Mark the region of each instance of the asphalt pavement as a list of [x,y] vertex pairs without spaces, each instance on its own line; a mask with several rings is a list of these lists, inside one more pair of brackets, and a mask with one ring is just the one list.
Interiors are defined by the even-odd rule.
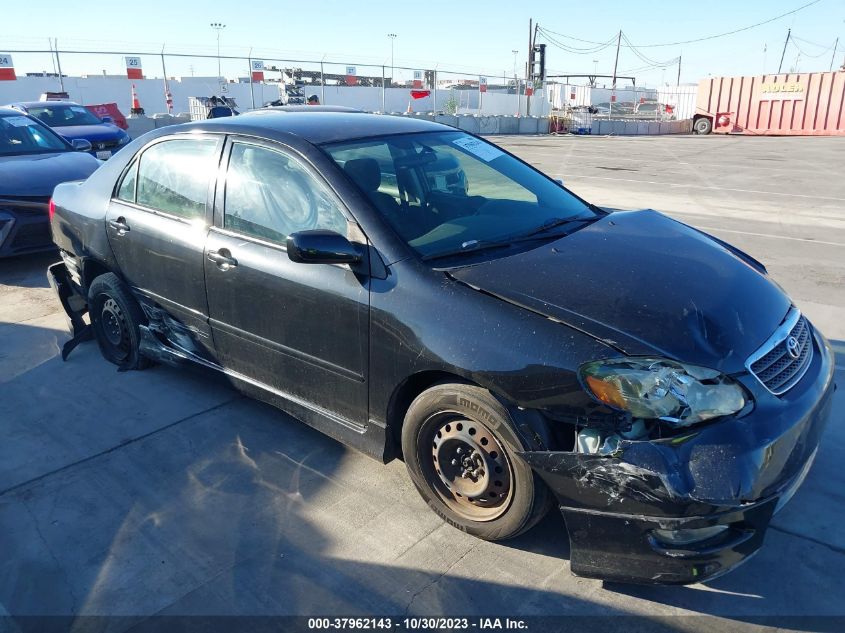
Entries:
[[[704,585],[685,587],[624,586],[573,577],[569,572],[568,545],[561,517],[553,512],[533,531],[510,542],[486,544],[442,523],[419,498],[400,461],[384,466],[339,444],[270,407],[242,397],[222,379],[200,370],[176,370],[159,366],[143,372],[119,372],[101,358],[94,342],[82,344],[64,364],[58,351],[68,337],[63,314],[43,275],[55,257],[47,255],[0,261],[0,615],[399,615],[531,615],[602,616],[602,630],[637,630],[623,615],[640,615],[639,627],[724,631],[754,629],[762,616],[786,629],[817,630],[832,624],[818,616],[845,616],[840,590],[845,584],[845,469],[844,390],[837,392],[834,413],[813,469],[792,502],[776,517],[759,554],[736,571]],[[652,207],[730,241],[759,259],[838,349],[837,380],[845,385],[845,139],[685,137],[654,138],[516,137],[493,139],[597,204],[619,209]],[[114,621],[109,630],[130,628]]]

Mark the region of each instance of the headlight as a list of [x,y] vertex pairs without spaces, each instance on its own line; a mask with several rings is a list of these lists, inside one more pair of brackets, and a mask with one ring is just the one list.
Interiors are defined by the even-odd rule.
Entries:
[[688,426],[702,421],[739,412],[745,405],[746,401],[743,389],[735,381],[715,370],[659,358],[624,358],[589,362],[581,366],[579,373],[583,385],[593,397],[613,408],[629,412],[633,418],[660,419],[678,427]]
[[124,134],[119,141],[119,145],[123,145],[128,144],[132,140],[129,135]]

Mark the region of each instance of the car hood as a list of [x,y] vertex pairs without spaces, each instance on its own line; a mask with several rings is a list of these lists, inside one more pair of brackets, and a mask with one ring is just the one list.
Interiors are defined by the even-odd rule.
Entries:
[[745,359],[770,336],[789,311],[790,299],[753,264],[706,235],[655,211],[615,212],[566,237],[527,252],[449,271],[450,275],[476,289],[579,329],[629,355],[655,354],[732,373],[743,370]]
[[0,196],[51,196],[55,186],[61,182],[84,179],[96,170],[100,162],[88,153],[69,151],[45,154],[0,157]]
[[66,126],[53,128],[53,130],[68,140],[77,139],[86,139],[93,143],[99,142],[112,141],[122,138],[125,134],[121,129],[113,125],[104,123],[97,125],[71,126]]

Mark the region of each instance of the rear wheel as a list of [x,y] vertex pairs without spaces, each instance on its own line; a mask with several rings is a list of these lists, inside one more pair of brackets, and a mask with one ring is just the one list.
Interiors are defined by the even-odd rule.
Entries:
[[702,135],[706,135],[712,132],[712,120],[707,117],[701,117],[695,120],[693,128],[696,134]]
[[547,510],[550,496],[545,485],[516,453],[524,449],[506,408],[487,391],[479,387],[460,384],[437,385],[416,398],[407,412],[402,433],[402,446],[407,469],[417,489],[433,510],[451,525],[486,540],[500,540],[514,537],[529,529],[543,517]]
[[144,369],[152,364],[150,360],[142,356],[139,351],[140,337],[140,325],[146,323],[143,312],[137,302],[131,295],[125,284],[114,273],[106,273],[94,279],[89,289],[88,298],[89,313],[96,340],[104,358],[124,369]]

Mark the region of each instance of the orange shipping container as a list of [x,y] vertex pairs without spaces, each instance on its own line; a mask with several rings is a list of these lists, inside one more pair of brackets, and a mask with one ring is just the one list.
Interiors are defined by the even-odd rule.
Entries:
[[753,135],[845,135],[845,71],[832,72],[708,78],[699,83],[693,128],[697,133],[706,134],[710,132]]

